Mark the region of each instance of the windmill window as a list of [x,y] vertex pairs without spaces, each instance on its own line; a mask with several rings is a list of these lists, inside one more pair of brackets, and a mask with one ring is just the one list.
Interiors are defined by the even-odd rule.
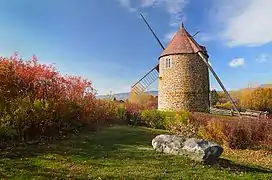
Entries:
[[167,58],[165,61],[165,68],[169,68],[172,67],[172,62],[170,58]]

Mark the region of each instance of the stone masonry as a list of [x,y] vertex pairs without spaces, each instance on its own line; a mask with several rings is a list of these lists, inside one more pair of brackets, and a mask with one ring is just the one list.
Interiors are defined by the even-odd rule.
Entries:
[[[176,111],[185,110],[192,111],[205,112],[209,111],[209,78],[208,69],[197,53],[186,53],[182,54],[178,54],[162,56],[159,60],[160,60],[159,79],[158,104],[158,110],[167,110]],[[165,67],[167,57],[171,62],[171,67]]]

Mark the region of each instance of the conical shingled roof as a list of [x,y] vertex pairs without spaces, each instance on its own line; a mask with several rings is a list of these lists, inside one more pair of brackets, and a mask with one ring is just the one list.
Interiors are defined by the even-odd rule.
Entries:
[[184,27],[184,25],[182,24],[178,31],[166,48],[160,56],[160,58],[164,56],[169,55],[185,53],[197,53],[204,50],[201,47],[186,30]]

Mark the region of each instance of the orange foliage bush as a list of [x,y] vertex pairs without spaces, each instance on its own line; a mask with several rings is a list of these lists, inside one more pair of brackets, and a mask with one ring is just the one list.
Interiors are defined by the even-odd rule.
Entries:
[[237,117],[215,116],[215,115],[200,113],[191,113],[190,116],[191,122],[195,124],[199,128],[198,135],[203,138],[211,140],[216,142],[220,144],[224,144],[232,148],[237,148],[242,149],[254,147],[259,146],[267,147],[268,148],[272,148],[272,119],[263,119],[245,118],[241,119]]
[[138,94],[136,94],[136,93],[132,91],[130,94],[130,95],[128,99],[129,102],[135,104],[140,104],[141,106],[145,106],[146,109],[157,109],[158,105],[158,99],[157,95],[156,97],[146,93]]
[[258,88],[253,91],[249,93],[245,94],[241,97],[241,102],[243,106],[250,109],[264,111],[268,111],[272,113],[272,88]]

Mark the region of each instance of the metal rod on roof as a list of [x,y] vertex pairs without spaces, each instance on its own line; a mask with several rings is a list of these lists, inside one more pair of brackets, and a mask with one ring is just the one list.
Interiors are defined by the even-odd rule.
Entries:
[[195,37],[200,31],[198,31],[191,37]]
[[140,12],[140,14],[145,23],[148,27],[156,39],[158,43],[159,43],[163,50],[164,49],[165,49],[163,45],[153,30],[144,17]]

